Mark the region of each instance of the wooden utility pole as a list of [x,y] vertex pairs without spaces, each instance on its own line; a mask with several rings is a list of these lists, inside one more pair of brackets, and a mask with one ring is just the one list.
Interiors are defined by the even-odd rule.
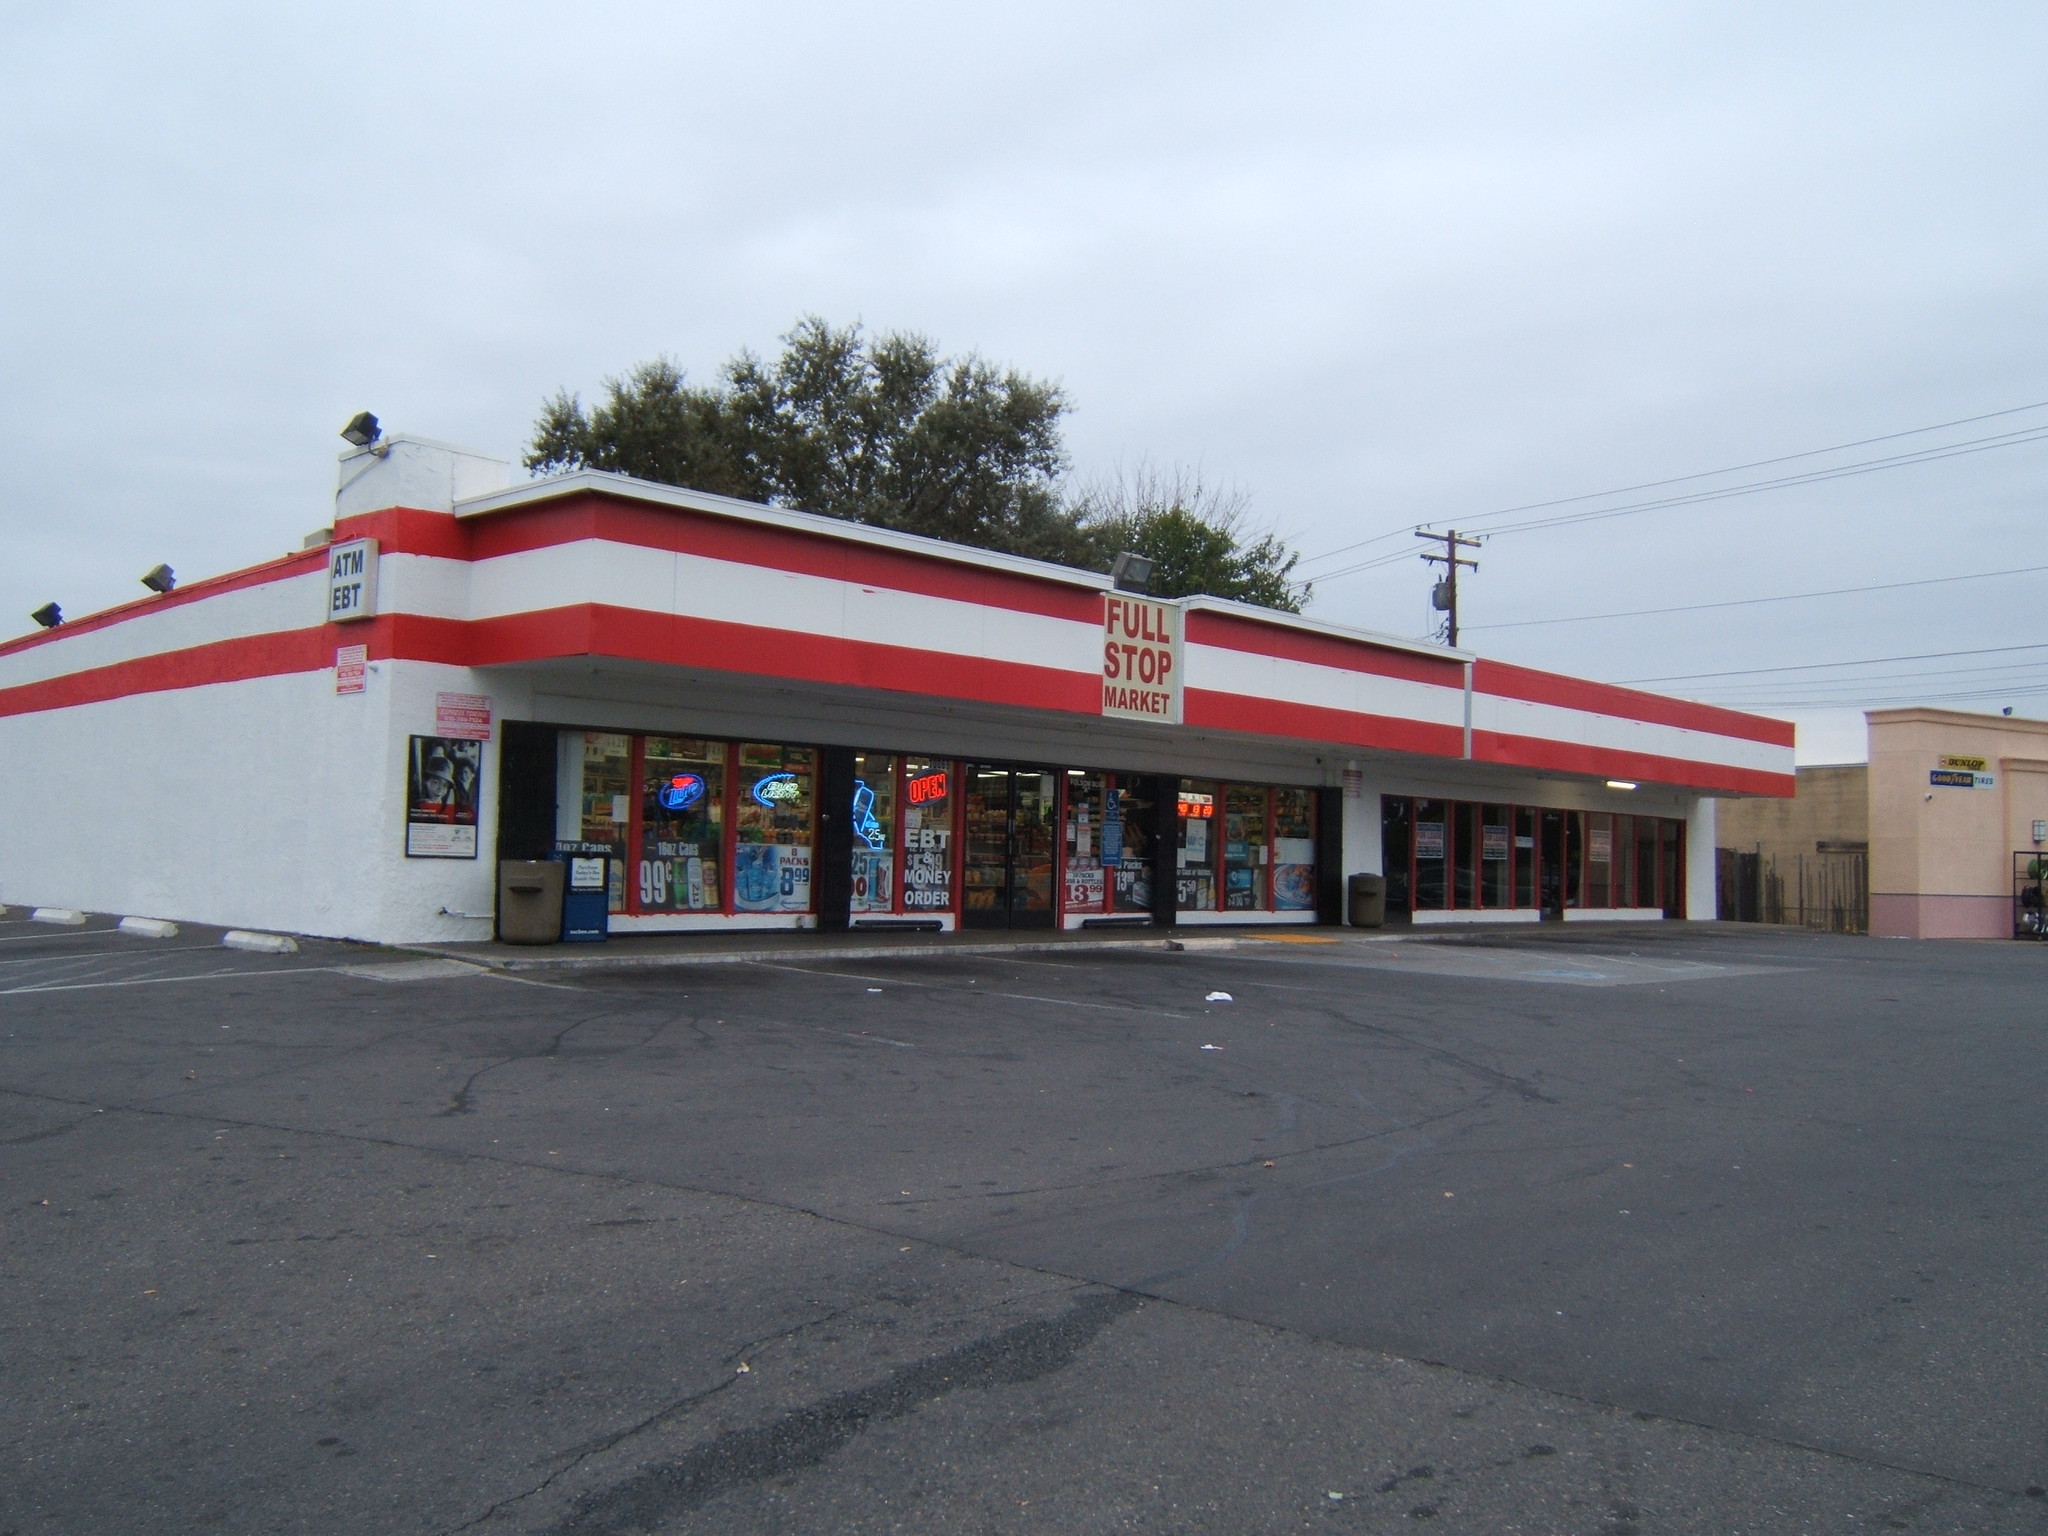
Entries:
[[1457,580],[1460,567],[1478,570],[1478,561],[1463,558],[1458,552],[1461,548],[1477,549],[1482,541],[1472,538],[1461,538],[1453,528],[1441,534],[1417,530],[1416,537],[1442,544],[1444,553],[1428,553],[1422,556],[1425,562],[1444,565],[1447,573],[1436,583],[1432,599],[1434,607],[1445,615],[1444,641],[1448,645],[1456,648],[1458,641]]

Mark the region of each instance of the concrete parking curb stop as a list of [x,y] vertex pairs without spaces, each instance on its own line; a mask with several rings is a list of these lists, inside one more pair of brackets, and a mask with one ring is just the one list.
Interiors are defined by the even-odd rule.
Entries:
[[82,926],[87,920],[86,914],[78,910],[46,907],[38,907],[32,911],[30,920],[34,922],[67,926]]
[[121,932],[139,936],[160,939],[176,937],[179,931],[178,924],[166,920],[133,916],[122,917],[116,926]]
[[223,935],[221,941],[223,946],[232,949],[257,953],[284,954],[298,953],[297,942],[289,936],[240,930],[230,930]]

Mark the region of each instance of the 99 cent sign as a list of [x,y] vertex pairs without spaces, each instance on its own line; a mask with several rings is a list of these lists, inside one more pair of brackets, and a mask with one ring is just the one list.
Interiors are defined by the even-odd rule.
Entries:
[[1179,724],[1182,717],[1182,678],[1181,611],[1176,604],[1111,591],[1104,595],[1102,712],[1103,716]]

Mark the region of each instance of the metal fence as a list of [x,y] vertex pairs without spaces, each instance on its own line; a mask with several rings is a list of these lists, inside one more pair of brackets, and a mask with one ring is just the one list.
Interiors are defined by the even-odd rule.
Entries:
[[1719,847],[1717,854],[1717,914],[1722,920],[1785,924],[1822,932],[1864,933],[1868,931],[1868,855],[1865,851],[1831,850],[1786,857]]

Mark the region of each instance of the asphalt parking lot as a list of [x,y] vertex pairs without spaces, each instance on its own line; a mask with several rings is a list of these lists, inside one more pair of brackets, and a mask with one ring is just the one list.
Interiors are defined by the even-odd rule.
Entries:
[[314,942],[283,956],[227,953],[208,930],[164,940],[21,923],[0,919],[0,1536],[77,1532],[1485,1531],[1522,1532],[2042,1531],[2048,1521],[2048,1300],[2043,1300],[2048,946],[1882,942],[1757,930],[1549,931],[1470,941],[1135,948],[494,976],[454,962]]

